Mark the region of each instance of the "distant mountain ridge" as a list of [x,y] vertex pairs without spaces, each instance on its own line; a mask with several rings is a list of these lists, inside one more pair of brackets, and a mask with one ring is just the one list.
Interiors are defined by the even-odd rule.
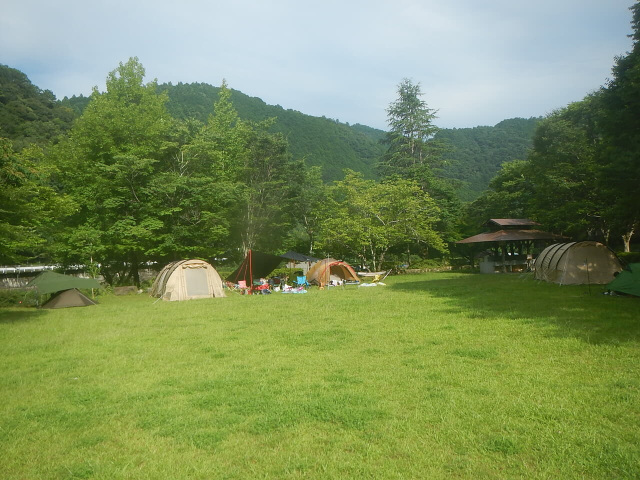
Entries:
[[[247,120],[258,121],[276,117],[277,121],[273,127],[273,131],[282,133],[289,140],[290,150],[294,158],[304,158],[308,166],[322,166],[324,180],[329,181],[343,178],[343,169],[347,168],[364,173],[365,178],[375,178],[375,164],[386,148],[378,141],[384,137],[383,131],[360,125],[352,126],[323,117],[309,116],[297,111],[267,104],[259,98],[249,96],[237,90],[232,90],[231,100],[240,117]],[[206,123],[209,115],[214,113],[214,103],[218,100],[219,88],[204,83],[176,84],[159,84],[158,89],[167,91],[169,96],[168,109],[174,118],[185,119],[190,117]]]
[[447,143],[451,148],[445,154],[446,165],[442,172],[444,176],[458,180],[463,184],[458,193],[463,201],[471,201],[481,195],[500,168],[503,163],[515,160],[525,160],[532,146],[532,140],[537,126],[541,118],[515,118],[504,120],[493,126],[480,126],[471,128],[451,129],[441,129],[435,138]]
[[[231,99],[241,118],[256,121],[277,117],[273,130],[284,134],[289,142],[291,154],[296,158],[304,158],[307,165],[322,166],[324,181],[342,179],[344,168],[360,172],[367,178],[376,178],[375,164],[387,148],[380,142],[387,135],[384,131],[360,124],[350,125],[327,118],[310,116],[297,111],[267,104],[258,98],[233,89]],[[441,171],[441,175],[458,180],[461,184],[460,195],[463,200],[470,201],[480,195],[504,162],[519,159],[525,159],[532,144],[533,134],[539,118],[502,120],[498,125],[456,129],[441,129],[436,138],[450,145],[445,155],[446,165]],[[74,118],[80,116],[90,99],[81,95],[57,101],[52,92],[40,90],[30,82],[24,73],[0,64],[0,136],[11,139],[18,150],[30,143],[45,144],[56,139],[70,129]],[[194,118],[205,123],[218,99],[219,88],[203,83],[158,84],[159,91],[167,90],[169,98],[167,108],[174,117],[180,119]]]

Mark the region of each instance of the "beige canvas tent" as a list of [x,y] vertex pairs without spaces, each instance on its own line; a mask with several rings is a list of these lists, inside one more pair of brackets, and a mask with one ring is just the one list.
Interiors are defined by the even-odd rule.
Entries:
[[213,266],[203,260],[184,260],[167,264],[156,278],[151,290],[151,296],[158,297],[168,301],[177,301],[204,298],[225,297],[221,278]]
[[320,260],[313,264],[309,269],[306,276],[308,283],[323,286],[329,284],[331,280],[336,281],[359,282],[357,275],[353,269],[348,263],[331,258],[325,258],[327,259]]
[[615,273],[622,270],[621,264],[614,252],[600,242],[587,241],[581,242],[559,243],[551,245],[542,251],[535,261],[535,278],[549,282],[565,285],[592,284],[606,284],[612,281]]

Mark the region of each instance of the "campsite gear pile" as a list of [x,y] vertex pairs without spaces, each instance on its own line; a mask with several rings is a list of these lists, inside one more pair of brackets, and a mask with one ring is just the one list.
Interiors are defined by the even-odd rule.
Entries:
[[[281,256],[272,255],[249,250],[240,266],[226,278],[227,286],[233,290],[241,289],[245,293],[259,293],[261,285],[255,279],[268,277],[271,272],[285,259],[293,259],[310,263],[314,258],[292,252],[288,252]],[[306,275],[298,276],[294,286],[281,285],[281,293],[306,293],[309,285],[327,286],[334,282],[334,284],[359,283],[359,278],[351,266],[346,262],[330,258],[316,261],[309,268]]]

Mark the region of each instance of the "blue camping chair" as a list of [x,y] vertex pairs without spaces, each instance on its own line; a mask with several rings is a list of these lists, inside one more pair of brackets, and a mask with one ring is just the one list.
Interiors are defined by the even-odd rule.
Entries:
[[304,276],[297,276],[297,278],[296,285],[299,287],[303,286],[308,287],[309,285],[309,284],[306,279],[306,276],[302,275]]

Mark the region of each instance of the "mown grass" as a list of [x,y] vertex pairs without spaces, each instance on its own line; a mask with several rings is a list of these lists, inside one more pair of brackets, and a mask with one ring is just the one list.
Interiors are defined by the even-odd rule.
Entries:
[[387,278],[387,287],[361,288],[351,286],[299,295],[242,296],[176,303],[158,302],[146,296],[103,297],[96,307],[56,310],[0,309],[0,409],[0,479],[196,479],[483,478],[637,478],[640,474],[640,299],[600,295],[601,287],[559,287],[516,276],[427,274]]

